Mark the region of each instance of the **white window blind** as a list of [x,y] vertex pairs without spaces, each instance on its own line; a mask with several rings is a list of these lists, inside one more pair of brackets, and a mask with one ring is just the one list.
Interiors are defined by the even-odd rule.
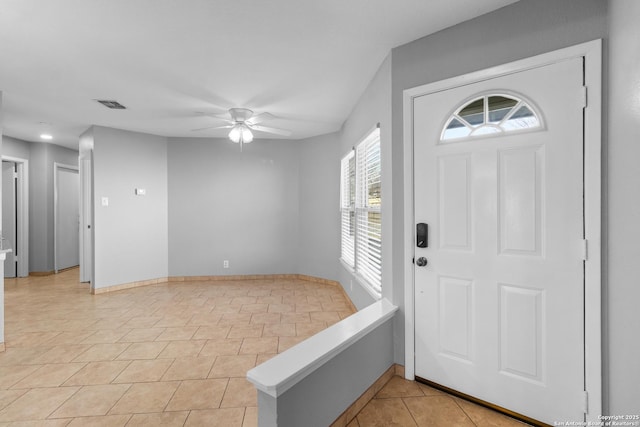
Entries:
[[355,153],[352,151],[342,159],[341,166],[341,259],[348,265],[353,268],[355,267]]
[[381,297],[382,256],[381,209],[381,165],[379,128],[377,128],[355,147],[355,152],[344,157],[342,161],[341,197],[342,217],[342,258],[344,262],[353,268],[356,274],[375,296]]

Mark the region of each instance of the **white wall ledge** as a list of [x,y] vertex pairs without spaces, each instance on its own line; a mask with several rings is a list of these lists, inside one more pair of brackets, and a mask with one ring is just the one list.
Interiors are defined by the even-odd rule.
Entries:
[[342,351],[394,316],[399,307],[392,305],[387,299],[382,299],[303,341],[260,365],[248,371],[247,378],[260,391],[274,397],[278,397],[330,360]]

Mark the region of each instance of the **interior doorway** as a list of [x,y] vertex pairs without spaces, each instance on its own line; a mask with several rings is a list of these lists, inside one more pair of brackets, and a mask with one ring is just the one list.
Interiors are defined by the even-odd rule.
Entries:
[[12,249],[11,253],[7,254],[5,262],[5,277],[9,278],[18,277],[27,277],[29,273],[29,205],[28,160],[9,156],[2,156],[3,175],[2,182],[2,233],[5,240],[4,245]]
[[74,166],[55,163],[54,173],[54,254],[55,273],[68,268],[79,266],[80,215],[79,202],[80,197],[79,190],[79,176],[78,167]]

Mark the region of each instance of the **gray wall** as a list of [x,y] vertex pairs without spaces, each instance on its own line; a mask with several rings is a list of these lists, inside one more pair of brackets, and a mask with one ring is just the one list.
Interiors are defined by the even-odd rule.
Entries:
[[[168,225],[167,214],[168,208],[167,185],[167,138],[151,135],[93,126],[94,146],[94,240],[95,266],[93,287],[97,288],[143,280],[168,277]],[[135,188],[146,188],[146,196],[135,196]],[[101,206],[101,197],[109,197],[109,206]]]
[[[169,274],[173,276],[259,274],[282,274],[297,273],[299,200],[298,165],[299,145],[298,141],[258,140],[251,144],[246,144],[241,153],[239,145],[231,143],[228,139],[170,138],[168,151],[169,237]],[[223,260],[229,260],[229,268],[223,269]]]
[[295,142],[299,145],[299,212],[298,257],[298,273],[333,280],[338,280],[338,260],[340,252],[339,176],[340,170],[338,134],[334,133]]
[[29,160],[30,154],[30,142],[25,141],[7,136],[3,137],[1,154],[4,156],[8,156],[20,158]]
[[50,272],[54,270],[54,163],[60,163],[73,166],[78,166],[78,151],[48,143],[30,142],[4,136],[3,155],[21,158],[29,160],[29,272]]
[[[513,61],[599,38],[607,38],[607,0],[522,0],[506,7],[396,48],[392,52],[392,73],[393,141],[392,166],[394,171],[403,171],[403,90],[410,88]],[[406,261],[403,256],[404,216],[404,187],[397,173],[393,182],[394,197],[393,204],[393,215],[396,219],[393,224],[393,278],[394,294],[392,302],[403,309],[405,280],[403,268]],[[396,340],[396,363],[404,363],[404,336]]]
[[[331,279],[337,279],[337,259],[339,255],[338,176],[337,134],[297,141],[261,140],[245,146],[243,151],[226,139],[182,138],[163,138],[94,126],[92,130],[94,140],[95,256],[95,286],[100,287],[166,276],[234,275],[299,273]],[[144,274],[142,264],[127,260],[143,257],[149,264],[151,256],[143,243],[145,232],[154,246],[161,249],[166,235],[167,264],[166,273],[156,264],[147,266],[147,270],[156,272]],[[165,201],[158,200],[158,209],[148,216],[154,220],[124,237],[120,228],[127,230],[147,212],[140,203],[158,195],[162,186],[166,185],[166,209],[160,209]],[[134,187],[147,187],[147,197],[133,196]],[[102,196],[110,197],[110,207],[101,207]],[[299,232],[299,222],[305,224],[305,234]],[[229,260],[230,268],[223,268],[223,260]],[[167,212],[165,227],[162,213]]]
[[609,79],[608,138],[607,159],[608,178],[604,186],[606,194],[605,219],[609,234],[604,236],[608,243],[608,252],[605,259],[605,286],[609,297],[605,302],[605,365],[609,414],[638,414],[640,410],[640,342],[638,338],[640,329],[640,289],[638,275],[638,262],[640,256],[640,194],[638,187],[640,180],[640,102],[640,2],[633,0],[616,0],[610,2]]

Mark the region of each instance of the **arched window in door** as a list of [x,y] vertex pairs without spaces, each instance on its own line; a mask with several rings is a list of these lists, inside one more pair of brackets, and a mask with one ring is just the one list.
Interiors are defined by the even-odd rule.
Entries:
[[446,143],[480,136],[493,135],[508,132],[517,132],[538,129],[542,127],[542,121],[540,116],[535,110],[531,103],[513,95],[493,93],[477,97],[457,108],[448,120],[441,134],[440,143]]

